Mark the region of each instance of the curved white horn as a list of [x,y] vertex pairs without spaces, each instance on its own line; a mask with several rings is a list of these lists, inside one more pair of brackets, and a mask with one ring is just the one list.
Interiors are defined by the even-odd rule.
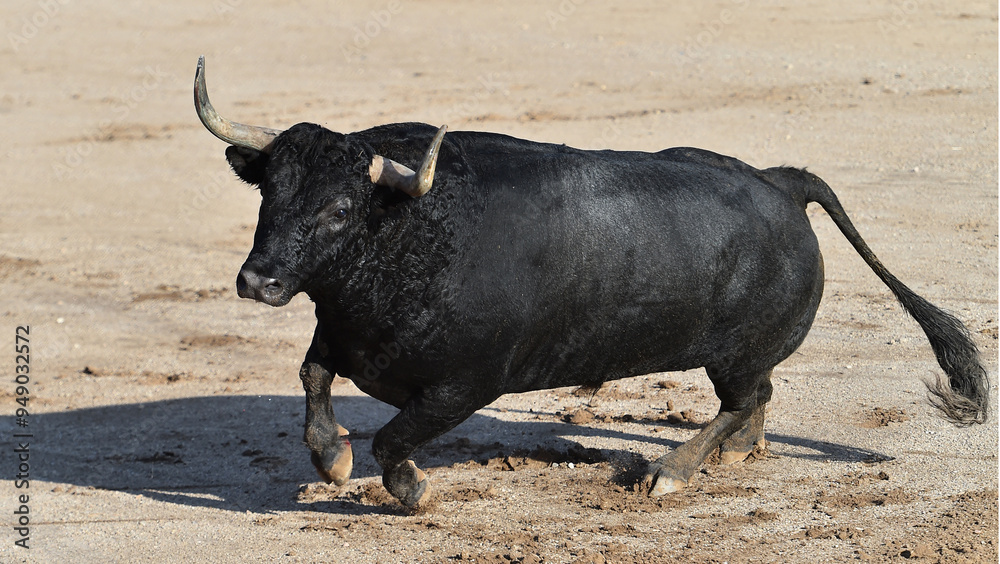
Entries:
[[204,126],[217,137],[228,143],[241,147],[253,149],[269,153],[271,143],[282,131],[263,127],[246,125],[229,121],[218,114],[209,100],[205,81],[204,56],[199,56],[194,85],[194,96],[195,106],[199,117]]
[[447,129],[446,125],[440,128],[434,137],[420,167],[417,172],[401,164],[380,155],[374,156],[370,165],[369,172],[371,180],[375,184],[394,188],[402,191],[413,197],[420,197],[431,189],[436,166],[436,162],[442,141]]

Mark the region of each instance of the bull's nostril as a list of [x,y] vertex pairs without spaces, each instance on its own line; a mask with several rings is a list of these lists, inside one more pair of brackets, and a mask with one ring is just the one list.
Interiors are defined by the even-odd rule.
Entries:
[[273,279],[267,279],[262,281],[262,288],[263,292],[271,295],[275,295],[280,294],[283,290],[283,286],[279,280]]
[[285,283],[275,278],[262,276],[253,266],[244,265],[238,275],[236,283],[238,295],[242,298],[253,299],[274,306],[284,305],[288,299]]

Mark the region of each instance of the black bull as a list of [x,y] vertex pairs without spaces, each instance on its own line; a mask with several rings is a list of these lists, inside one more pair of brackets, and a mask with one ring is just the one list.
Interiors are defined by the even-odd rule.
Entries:
[[[195,98],[204,124],[233,146],[225,152],[238,177],[260,188],[262,201],[253,248],[237,279],[239,295],[280,307],[301,291],[316,303],[317,328],[300,372],[306,395],[305,439],[321,477],[341,485],[349,479],[354,456],[331,407],[330,386],[335,373],[351,379],[362,391],[401,409],[373,438],[373,451],[388,491],[406,505],[415,506],[426,493],[427,478],[408,458],[418,448],[449,430],[503,394],[574,385],[591,386],[631,376],[704,367],[722,404],[718,415],[692,439],[650,464],[645,483],[656,496],[685,486],[700,464],[717,448],[724,463],[740,462],[763,437],[764,408],[771,396],[770,371],[802,343],[818,309],[824,282],[822,257],[805,211],[810,202],[820,203],[861,256],[922,327],[946,376],[928,384],[930,401],[958,425],[986,420],[988,380],[965,326],[912,292],[883,267],[853,226],[831,189],[815,175],[795,168],[756,169],[740,161],[696,148],[674,148],[655,153],[581,150],[480,132],[438,132],[424,124],[392,124],[346,135],[305,123],[282,132],[227,122],[211,109],[199,64]],[[420,165],[417,173],[397,163]]]

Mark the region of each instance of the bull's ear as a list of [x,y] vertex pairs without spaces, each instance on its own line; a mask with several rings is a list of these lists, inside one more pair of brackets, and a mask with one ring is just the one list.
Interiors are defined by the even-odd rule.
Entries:
[[234,172],[245,182],[252,185],[259,185],[264,179],[266,166],[269,159],[269,154],[253,149],[234,146],[229,146],[226,150],[226,157]]

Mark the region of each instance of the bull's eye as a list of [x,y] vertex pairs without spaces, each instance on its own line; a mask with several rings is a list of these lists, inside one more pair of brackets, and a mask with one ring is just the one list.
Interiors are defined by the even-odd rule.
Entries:
[[338,208],[333,214],[333,218],[340,220],[346,219],[348,212],[345,208]]

